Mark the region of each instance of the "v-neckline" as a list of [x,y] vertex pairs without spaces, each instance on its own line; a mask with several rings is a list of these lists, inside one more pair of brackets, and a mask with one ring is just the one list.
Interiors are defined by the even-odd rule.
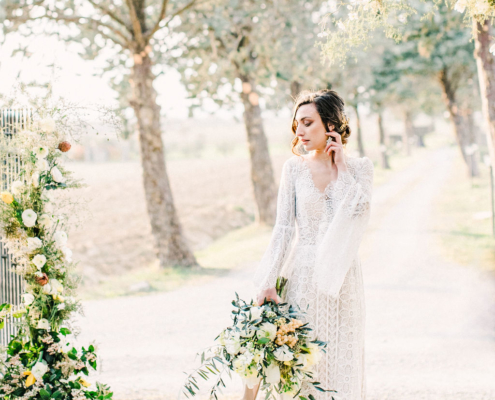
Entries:
[[311,169],[308,164],[306,159],[302,156],[300,156],[302,160],[302,163],[306,169],[309,177],[310,184],[314,190],[320,194],[320,196],[324,196],[327,195],[327,190],[332,187],[337,180],[333,180],[328,183],[324,189],[323,192],[318,188],[314,182],[314,181]]

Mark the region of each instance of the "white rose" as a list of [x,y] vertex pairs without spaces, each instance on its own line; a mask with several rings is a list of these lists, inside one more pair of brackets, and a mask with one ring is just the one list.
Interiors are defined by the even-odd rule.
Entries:
[[63,253],[67,262],[72,262],[72,256],[73,254],[71,249],[67,247],[60,248]]
[[62,293],[64,289],[62,284],[61,284],[59,280],[55,279],[51,279],[50,281],[51,287],[52,288],[51,292],[53,295],[57,295],[58,293]]
[[277,326],[271,323],[267,322],[266,322],[261,325],[260,326],[258,332],[257,330],[257,335],[258,339],[264,338],[268,338],[272,341],[275,339],[277,330]]
[[38,321],[37,328],[38,329],[50,330],[50,324],[48,320],[46,319],[41,319]]
[[35,225],[37,217],[37,214],[31,209],[26,209],[22,214],[22,218],[23,222],[26,227],[32,227]]
[[311,369],[311,366],[308,361],[308,355],[306,354],[300,353],[300,354],[296,356],[297,363],[296,361],[297,368],[299,368],[304,371],[307,371]]
[[40,270],[42,269],[45,264],[47,260],[45,256],[40,254],[38,254],[32,259],[32,263]]
[[32,304],[34,301],[34,295],[33,295],[30,293],[26,293],[22,295],[22,299],[23,303],[27,306]]
[[24,183],[20,181],[13,181],[11,185],[11,192],[16,195],[18,195],[21,193],[24,186]]
[[33,149],[33,153],[35,154],[38,159],[42,159],[46,158],[49,152],[47,147],[42,146],[38,146]]
[[39,187],[40,174],[38,172],[34,172],[31,177],[31,182],[33,186],[38,187]]
[[226,345],[225,346],[228,353],[232,355],[237,355],[235,354],[239,353],[241,347],[240,342],[240,333],[236,333],[231,336],[225,340]]
[[283,345],[273,352],[275,358],[279,361],[289,361],[293,359],[294,355],[290,350],[288,346],[287,345]]
[[43,377],[43,375],[48,371],[48,367],[45,362],[39,361],[33,366],[31,372],[36,379],[36,380],[41,381]]
[[43,226],[45,228],[49,228],[52,224],[52,218],[47,214],[42,214],[39,219],[39,225]]
[[51,133],[55,131],[56,127],[55,121],[50,117],[47,117],[40,120],[38,125],[40,130],[46,133]]
[[279,366],[274,362],[272,362],[269,366],[265,368],[266,382],[269,383],[273,384],[277,384],[279,383],[281,378]]
[[252,321],[260,318],[262,313],[263,309],[262,307],[251,307],[250,312],[251,312],[251,316],[250,321]]
[[59,169],[57,167],[53,167],[51,171],[51,173],[52,177],[55,182],[61,183],[65,181],[65,179],[63,175]]
[[33,251],[42,247],[42,241],[37,237],[30,237],[27,239],[27,243],[28,251],[32,252]]
[[56,243],[59,247],[63,247],[67,242],[68,238],[66,233],[64,231],[58,230],[54,233],[53,237]]
[[52,289],[50,283],[46,283],[48,284],[45,284],[42,288],[43,293],[47,294],[51,294],[52,293]]
[[37,171],[43,172],[49,169],[49,164],[47,160],[42,158],[43,159],[38,159],[36,163],[35,162],[35,167]]

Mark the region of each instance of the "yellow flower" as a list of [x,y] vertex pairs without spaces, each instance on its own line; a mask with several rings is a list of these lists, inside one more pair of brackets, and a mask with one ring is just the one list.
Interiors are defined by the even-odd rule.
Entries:
[[25,384],[26,388],[30,387],[31,386],[36,382],[36,378],[34,376],[31,371],[26,371],[22,374],[28,377]]
[[82,378],[80,378],[79,381],[79,383],[87,388],[88,387],[92,385],[86,381]]
[[11,204],[14,200],[14,198],[12,194],[8,192],[1,192],[0,195],[1,200],[5,202],[7,204]]

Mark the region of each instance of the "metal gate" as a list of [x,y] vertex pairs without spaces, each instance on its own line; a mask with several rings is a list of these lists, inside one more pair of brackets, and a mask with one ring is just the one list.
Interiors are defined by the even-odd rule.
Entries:
[[[21,296],[24,290],[24,279],[14,271],[15,265],[14,261],[0,241],[0,304],[5,303],[12,304],[14,310],[20,308],[21,302]],[[0,109],[0,133],[10,137],[26,127],[30,114],[29,110],[21,109]],[[1,191],[9,190],[11,183],[18,179],[20,167],[20,161],[17,155],[13,155],[7,154],[0,162]],[[17,330],[12,318],[6,319],[4,329],[0,330],[0,346],[6,346],[11,339],[11,335],[15,335]]]

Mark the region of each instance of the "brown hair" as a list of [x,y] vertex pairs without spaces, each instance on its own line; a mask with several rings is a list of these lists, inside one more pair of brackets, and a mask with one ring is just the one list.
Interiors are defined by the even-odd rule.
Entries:
[[[322,89],[315,92],[307,90],[300,93],[297,97],[295,102],[292,123],[292,131],[295,136],[296,134],[297,125],[296,118],[296,114],[299,108],[303,105],[314,103],[322,121],[326,129],[328,129],[328,125],[334,125],[335,127],[334,131],[340,134],[342,142],[345,145],[351,133],[349,122],[344,110],[344,101],[335,90]],[[300,155],[294,151],[299,142],[299,138],[296,135],[292,141],[292,151],[295,155]]]

